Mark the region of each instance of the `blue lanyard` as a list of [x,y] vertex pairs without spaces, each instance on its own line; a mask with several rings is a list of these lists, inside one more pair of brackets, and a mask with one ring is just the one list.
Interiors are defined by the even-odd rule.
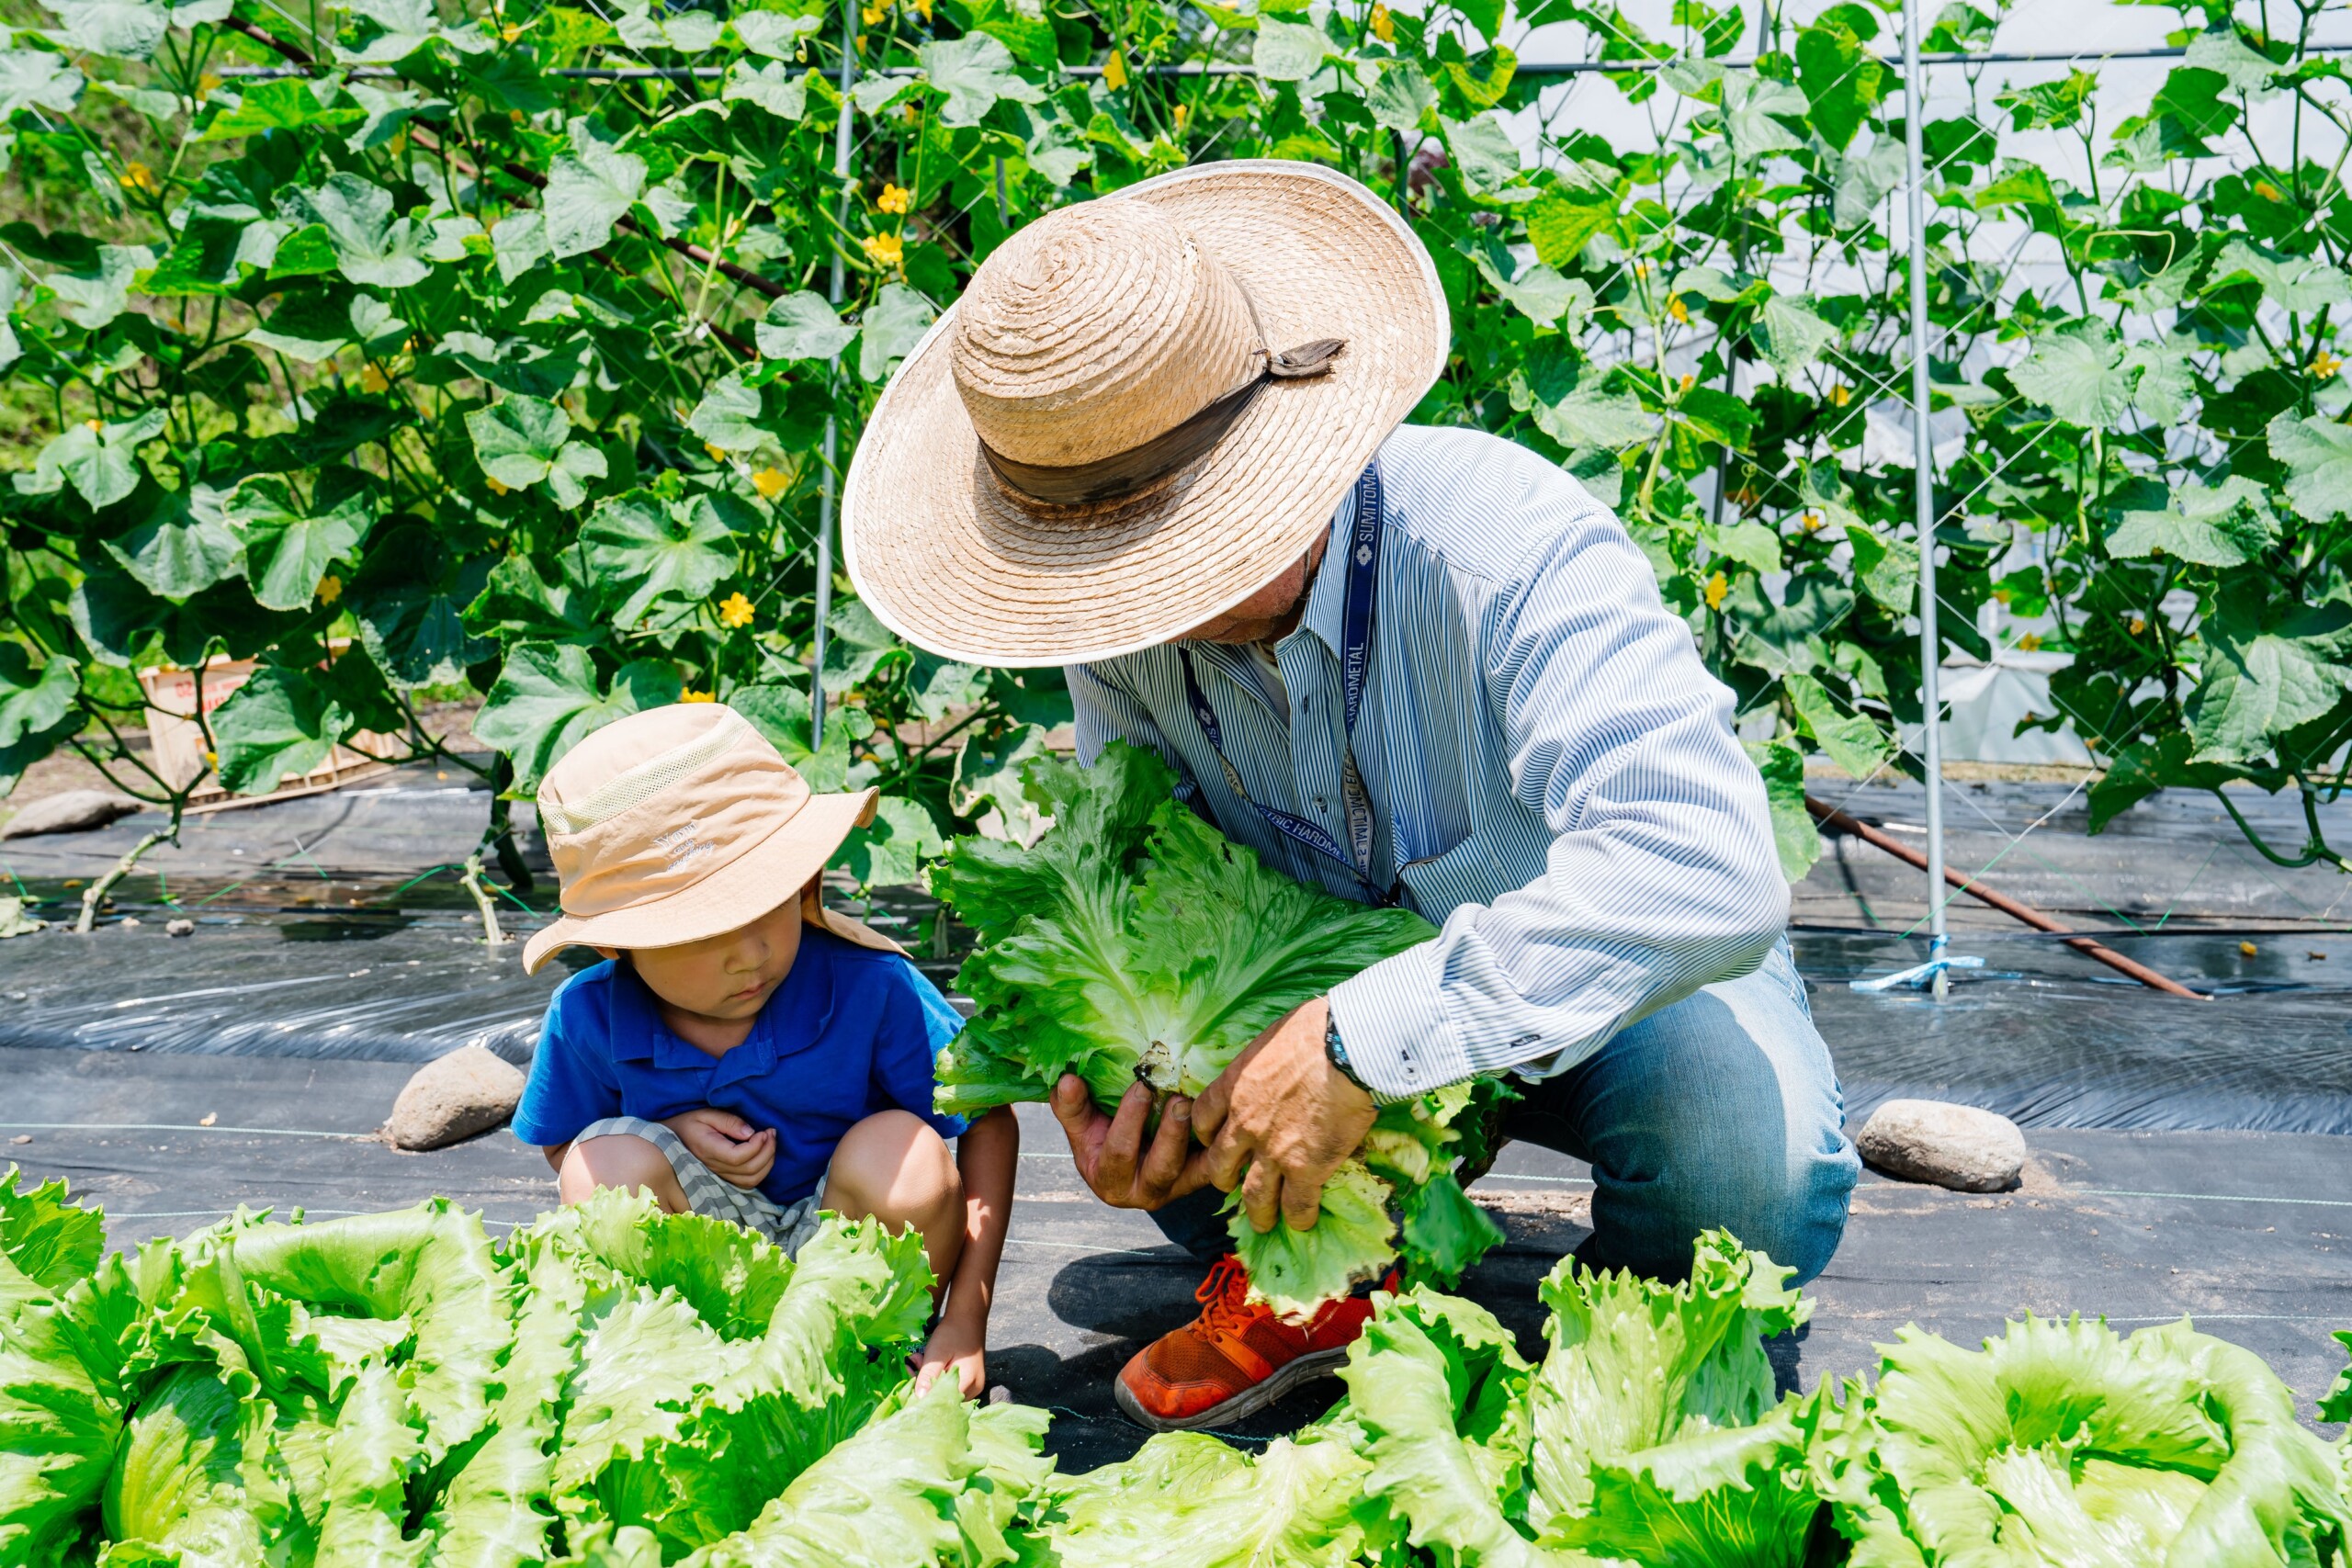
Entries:
[[1369,671],[1368,645],[1374,604],[1383,515],[1381,485],[1376,465],[1365,468],[1356,484],[1354,519],[1348,545],[1340,660],[1343,683],[1343,750],[1341,788],[1350,841],[1344,847],[1318,823],[1252,800],[1224,750],[1219,721],[1202,691],[1189,648],[1179,645],[1188,703],[1208,743],[1221,764],[1228,788],[1279,832],[1342,865],[1375,904],[1394,905],[1395,892],[1380,888],[1371,878],[1374,828],[1374,812],[1352,755],[1352,735]]

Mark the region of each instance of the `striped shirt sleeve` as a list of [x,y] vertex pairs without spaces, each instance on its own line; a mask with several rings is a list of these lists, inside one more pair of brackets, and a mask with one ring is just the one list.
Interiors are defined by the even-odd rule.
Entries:
[[1733,735],[1730,692],[1706,672],[1686,626],[1664,609],[1646,561],[1621,525],[1562,477],[1522,490],[1516,504],[1543,510],[1522,535],[1536,541],[1514,572],[1487,585],[1483,603],[1470,604],[1481,678],[1515,796],[1549,835],[1538,874],[1516,891],[1452,909],[1436,939],[1372,967],[1332,991],[1333,1016],[1355,1071],[1376,1090],[1399,1096],[1509,1068],[1539,1077],[1567,1069],[1598,1049],[1619,1029],[1710,984],[1754,970],[1784,928],[1789,895],[1775,858],[1763,783]]

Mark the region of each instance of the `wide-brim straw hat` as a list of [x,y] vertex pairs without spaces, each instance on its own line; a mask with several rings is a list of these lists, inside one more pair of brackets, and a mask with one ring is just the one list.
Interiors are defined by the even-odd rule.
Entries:
[[[632,715],[593,733],[560,760],[537,792],[538,818],[560,880],[562,915],[528,940],[522,957],[527,973],[569,943],[636,950],[682,945],[736,930],[794,899],[824,868],[851,831],[874,818],[876,791],[818,795],[748,721],[723,705],[681,703]],[[864,947],[899,953],[891,940],[818,902],[812,911],[832,933]]]
[[1013,667],[1100,660],[1166,642],[1236,606],[1298,560],[1382,443],[1442,373],[1451,340],[1447,305],[1432,260],[1408,224],[1379,197],[1355,180],[1309,163],[1251,159],[1171,173],[1043,217],[1005,240],[906,361],[876,406],[844,484],[842,524],[847,569],[863,601],[891,630],[943,658]]

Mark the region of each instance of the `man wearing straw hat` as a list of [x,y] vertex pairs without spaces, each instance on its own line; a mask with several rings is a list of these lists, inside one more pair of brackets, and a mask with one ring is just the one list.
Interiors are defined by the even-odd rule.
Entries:
[[1732,694],[1709,675],[1623,525],[1555,465],[1482,432],[1399,425],[1447,368],[1449,313],[1430,257],[1388,205],[1347,177],[1304,163],[1228,162],[1178,172],[1045,217],[1005,242],[907,361],[877,406],[845,484],[844,542],[855,587],[881,621],[941,657],[1002,666],[1067,666],[1084,758],[1115,738],[1151,747],[1181,771],[1191,804],[1270,864],[1351,897],[1401,901],[1442,926],[1434,941],[1375,965],[1274,1026],[1192,1105],[1171,1104],[1147,1148],[1142,1086],[1108,1119],[1067,1078],[1054,1102],[1083,1178],[1107,1202],[1152,1210],[1169,1236],[1216,1263],[1199,1319],[1139,1352],[1120,1375],[1120,1404],[1146,1425],[1170,1429],[1229,1422],[1341,1361],[1369,1307],[1337,1302],[1303,1327],[1250,1306],[1209,1189],[1239,1186],[1252,1224],[1313,1223],[1323,1180],[1362,1139],[1379,1100],[1507,1071],[1524,1081],[1505,1132],[1590,1161],[1595,1190],[1586,1262],[1672,1277],[1701,1230],[1721,1225],[1810,1279],[1835,1251],[1858,1168],[1833,1072],[1782,936],[1787,908],[1762,783],[1731,731]]

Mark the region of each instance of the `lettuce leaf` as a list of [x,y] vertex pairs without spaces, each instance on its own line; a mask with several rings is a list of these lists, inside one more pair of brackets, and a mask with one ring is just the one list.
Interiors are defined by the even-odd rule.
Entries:
[[881,1416],[834,1448],[786,1487],[749,1526],[682,1559],[687,1568],[914,1568],[957,1561],[963,1544],[956,1506],[967,1481],[978,1469],[970,1440],[971,1414],[949,1380],[941,1380],[926,1395]]
[[175,1367],[148,1394],[124,1434],[121,1451],[106,1489],[103,1516],[107,1532],[117,1542],[117,1556],[132,1544],[194,1562],[262,1562],[267,1543],[281,1533],[288,1506],[284,1494],[271,1485],[270,1459],[273,1408],[247,1375],[228,1382],[192,1363]]
[[489,1417],[488,1389],[513,1340],[507,1282],[478,1217],[440,1199],[430,1199],[410,1209],[334,1220],[317,1225],[254,1224],[232,1230],[226,1258],[244,1279],[269,1291],[336,1312],[407,1324],[415,1340],[402,1371],[406,1401],[423,1424],[423,1457],[432,1463],[481,1431]]
[[1061,1568],[1126,1568],[1144,1562],[1170,1568],[1342,1568],[1357,1561],[1367,1533],[1357,1515],[1357,1495],[1371,1467],[1340,1435],[1312,1428],[1295,1439],[1277,1438],[1257,1458],[1204,1433],[1172,1433],[1152,1437],[1131,1460],[1069,1479],[1059,1485],[1048,1537]]
[[[1160,1093],[1199,1094],[1252,1041],[1286,1014],[1376,962],[1429,940],[1435,930],[1410,911],[1358,905],[1269,870],[1174,799],[1175,773],[1151,751],[1114,743],[1090,770],[1042,756],[1023,769],[1026,794],[1055,823],[1032,847],[978,836],[959,840],[933,874],[933,887],[982,939],[958,976],[978,1010],[935,1062],[938,1109],[967,1116],[998,1104],[1046,1099],[1064,1073],[1077,1073],[1106,1111],[1140,1080]],[[1458,1158],[1449,1118],[1491,1100],[1464,1084],[1383,1111],[1363,1153],[1327,1186],[1322,1214],[1310,1229],[1255,1232],[1234,1204],[1228,1224],[1256,1296],[1294,1318],[1384,1272],[1398,1255],[1394,1198],[1404,1214],[1405,1256],[1413,1278],[1452,1282],[1502,1235],[1492,1221],[1447,1181]]]
[[45,1291],[60,1294],[95,1273],[104,1247],[104,1224],[101,1213],[68,1203],[65,1182],[54,1179],[36,1189],[19,1190],[20,1168],[12,1165],[0,1178],[0,1250],[17,1269]]
[[1542,1562],[1546,1556],[1516,1527],[1507,1505],[1520,1489],[1527,1454],[1529,1369],[1506,1331],[1485,1308],[1418,1288],[1400,1296],[1382,1295],[1341,1375],[1350,1392],[1346,1418],[1371,1469],[1362,1484],[1394,1532],[1414,1547],[1438,1550],[1464,1568],[1508,1568]]
[[1057,822],[1032,848],[978,836],[959,840],[933,875],[933,887],[983,940],[958,976],[979,1010],[940,1063],[939,1108],[966,1115],[1013,1098],[1042,1099],[1065,1071],[1080,1074],[1107,1110],[1139,1078],[1163,1092],[1198,1093],[1254,1038],[1289,1011],[1379,960],[1430,938],[1434,929],[1407,910],[1362,907],[1270,871],[1172,798],[1176,775],[1151,752],[1115,743],[1088,770],[1046,756],[1024,769],[1027,792]]
[[67,1313],[51,1292],[7,1256],[0,1256],[0,1561],[48,1568],[81,1542],[113,1465],[121,1415],[76,1353]]
[[1775,1403],[1774,1378],[1761,1341],[1799,1325],[1810,1315],[1810,1306],[1783,1283],[1792,1271],[1738,1246],[1725,1232],[1710,1232],[1698,1238],[1689,1280],[1672,1287],[1622,1272],[1596,1272],[1564,1258],[1542,1287],[1542,1297],[1553,1312],[1545,1331],[1551,1347],[1533,1381],[1531,1412],[1534,1435],[1529,1520],[1541,1532],[1557,1517],[1585,1512],[1593,1495],[1592,1461],[1658,1447],[1693,1431],[1755,1425]]
[[2176,1323],[2145,1329],[2121,1339],[2102,1324],[2028,1318],[1973,1353],[1909,1327],[1887,1348],[1873,1409],[1871,1462],[1881,1481],[1861,1502],[1840,1502],[1840,1524],[1879,1561],[1984,1561],[2057,1565],[2299,1563],[2324,1560],[2352,1527],[2335,1453],[2295,1421],[2292,1393],[2252,1353]]
[[1228,1233],[1249,1275],[1252,1299],[1263,1301],[1286,1318],[1302,1321],[1325,1302],[1347,1294],[1355,1285],[1378,1277],[1396,1256],[1396,1223],[1387,1209],[1391,1190],[1357,1159],[1343,1162],[1324,1187],[1317,1223],[1302,1231],[1279,1219],[1267,1232],[1257,1232],[1242,1208],[1238,1189],[1226,1200]]

